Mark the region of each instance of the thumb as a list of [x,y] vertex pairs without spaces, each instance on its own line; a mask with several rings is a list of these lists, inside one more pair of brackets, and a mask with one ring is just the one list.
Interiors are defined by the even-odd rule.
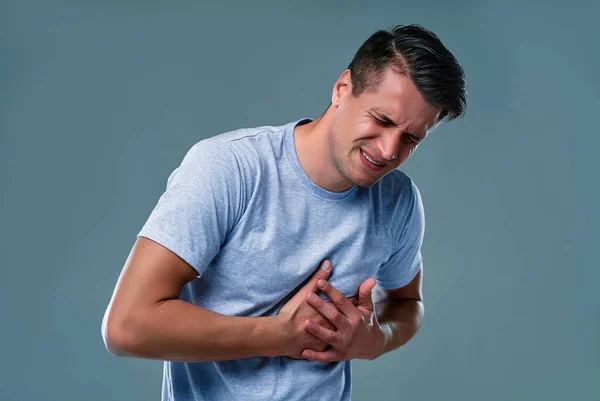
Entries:
[[373,311],[374,307],[372,299],[372,291],[376,284],[376,278],[369,278],[360,285],[358,293],[359,297],[359,304],[371,311]]
[[318,269],[315,271],[310,279],[304,287],[304,289],[311,292],[315,292],[319,291],[317,286],[317,282],[321,279],[327,280],[330,276],[332,267],[331,262],[327,260],[323,260],[320,264]]

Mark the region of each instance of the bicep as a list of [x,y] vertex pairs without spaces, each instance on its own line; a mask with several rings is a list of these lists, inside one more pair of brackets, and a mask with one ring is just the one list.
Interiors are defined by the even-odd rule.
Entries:
[[161,301],[178,298],[184,285],[192,280],[197,276],[197,272],[186,262],[178,256],[163,246],[147,238],[139,237],[136,241],[124,265],[115,288],[109,309],[109,320],[121,322],[141,311],[147,310],[158,305]]
[[124,334],[151,312],[160,305],[163,300],[179,298],[183,286],[197,276],[196,270],[178,256],[163,246],[147,238],[139,237],[136,241],[127,259],[118,279],[110,302],[106,310],[102,324],[102,334],[108,348],[116,352],[126,343]]

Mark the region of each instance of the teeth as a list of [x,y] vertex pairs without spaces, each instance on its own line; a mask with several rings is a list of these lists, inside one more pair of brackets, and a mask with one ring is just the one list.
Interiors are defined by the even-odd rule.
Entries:
[[367,156],[364,151],[362,153],[368,161],[375,165],[379,166],[382,165],[374,161]]

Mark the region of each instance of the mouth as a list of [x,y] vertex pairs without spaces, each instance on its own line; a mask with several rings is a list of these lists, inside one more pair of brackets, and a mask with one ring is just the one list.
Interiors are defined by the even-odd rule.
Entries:
[[385,163],[380,162],[374,159],[367,154],[364,150],[360,149],[361,159],[363,165],[369,169],[374,171],[378,171],[382,169],[385,165]]

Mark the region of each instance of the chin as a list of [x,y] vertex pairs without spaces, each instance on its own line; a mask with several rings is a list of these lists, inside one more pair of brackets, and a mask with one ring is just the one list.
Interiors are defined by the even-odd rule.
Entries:
[[364,187],[370,187],[374,185],[379,179],[365,178],[357,178],[350,180],[350,181],[359,186]]

